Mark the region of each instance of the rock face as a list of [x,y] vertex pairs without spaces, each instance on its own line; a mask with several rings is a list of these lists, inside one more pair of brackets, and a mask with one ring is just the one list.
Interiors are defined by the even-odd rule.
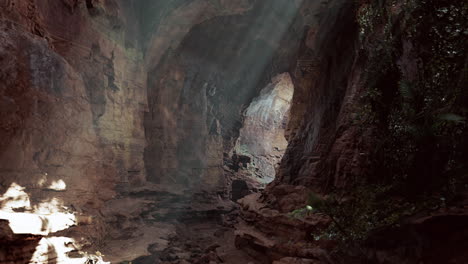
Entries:
[[[302,117],[299,125],[293,121],[290,126],[289,146],[281,165],[277,179],[280,183],[302,185],[323,188],[328,184],[337,187],[345,183],[343,176],[350,174],[357,174],[366,167],[361,165],[363,157],[350,144],[357,144],[359,138],[353,128],[349,128],[353,102],[359,99],[359,74],[349,75],[356,66],[356,37],[357,25],[350,4],[338,1],[334,1],[328,8],[318,28],[310,31],[305,42],[305,50],[300,60],[301,66],[296,80],[298,88],[295,92],[291,111],[291,115],[298,115]],[[309,53],[315,53],[312,57]],[[333,67],[333,71],[328,70]]]
[[[136,50],[137,41],[130,35],[136,24],[135,13],[122,1],[2,1],[0,14],[1,20],[0,50],[1,64],[0,104],[2,108],[0,134],[2,138],[0,149],[0,163],[2,194],[13,184],[24,187],[31,199],[32,206],[58,201],[75,213],[94,217],[93,225],[79,226],[70,232],[80,233],[81,244],[89,246],[92,251],[99,247],[95,241],[102,240],[107,234],[109,226],[101,213],[104,204],[117,195],[116,185],[144,181],[143,150],[145,145],[143,123],[143,113],[146,108],[145,72],[142,68],[142,54]],[[58,189],[50,189],[55,184]]]
[[[221,58],[222,54],[207,53],[208,49],[221,48],[224,43],[219,43],[206,34],[211,30],[216,30],[216,17],[220,15],[218,8],[228,15],[242,13],[251,8],[241,1],[233,8],[228,4],[222,2],[220,6],[213,5],[208,1],[195,1],[177,8],[167,17],[167,21],[159,27],[157,33],[153,35],[149,45],[147,54],[149,71],[148,85],[149,97],[149,112],[145,120],[145,126],[148,142],[148,146],[145,151],[145,161],[148,172],[148,179],[154,182],[166,184],[184,184],[204,186],[213,189],[224,187],[224,181],[222,169],[222,142],[220,121],[213,116],[218,109],[213,109],[215,99],[223,91],[217,90],[215,78],[219,78],[216,68],[228,63],[226,58]],[[210,64],[209,60],[219,60]],[[202,68],[198,65],[208,64]]]
[[244,116],[243,126],[240,130],[238,140],[234,149],[237,155],[246,156],[250,159],[247,169],[247,176],[261,183],[265,184],[274,180],[275,172],[287,146],[287,142],[285,137],[285,133],[289,115],[289,110],[293,94],[294,88],[291,78],[288,73],[284,73],[273,78],[272,83],[262,89],[259,96],[253,101],[245,111]]
[[[459,165],[457,171],[465,170],[466,151],[454,146],[466,146],[466,140],[457,137],[455,141],[449,140],[451,133],[466,134],[466,124],[453,125],[444,122],[445,132],[435,132],[440,123],[436,119],[437,114],[450,110],[466,117],[466,102],[462,103],[459,98],[467,98],[465,92],[455,92],[466,79],[463,68],[466,63],[466,55],[454,56],[447,60],[446,53],[438,56],[437,48],[430,48],[444,43],[457,52],[467,52],[460,34],[444,35],[440,41],[432,32],[446,27],[452,33],[451,22],[461,18],[459,11],[467,9],[460,6],[449,6],[447,2],[437,2],[437,8],[429,8],[419,2],[359,1],[354,3],[338,0],[328,2],[321,13],[318,27],[309,29],[298,56],[298,67],[291,70],[295,87],[287,134],[288,146],[275,179],[260,196],[253,194],[241,200],[244,225],[239,226],[238,245],[259,259],[268,257],[277,263],[309,263],[305,261],[324,263],[449,263],[463,263],[467,261],[466,254],[458,250],[447,252],[458,247],[458,243],[467,237],[451,239],[452,226],[464,233],[468,226],[460,224],[466,213],[466,181],[466,177],[452,178],[460,184],[452,194],[455,198],[445,205],[446,180],[456,173],[451,168],[450,161]],[[340,195],[351,200],[361,195],[353,189],[364,182],[368,186],[377,183],[392,187],[390,192],[384,192],[379,199],[392,200],[395,209],[402,203],[420,206],[415,200],[424,192],[444,203],[412,214],[405,212],[391,228],[387,226],[367,235],[368,240],[351,253],[352,257],[339,256],[329,259],[327,255],[335,244],[306,236],[327,224],[326,218],[311,225],[308,218],[286,217],[296,209],[305,208],[310,193],[327,196]],[[291,250],[283,250],[281,238],[285,237],[282,225],[290,227],[290,240]],[[419,115],[429,115],[424,121],[435,130],[412,120],[418,118],[411,114],[417,108]],[[302,251],[314,250],[325,249],[326,254],[305,256]],[[425,27],[415,22],[424,19],[434,22],[433,27]],[[351,230],[352,216],[344,222],[345,230]],[[439,58],[448,64],[434,66]],[[415,35],[421,29],[428,38]],[[405,83],[411,83],[414,87],[406,89]],[[432,244],[442,240],[446,245]],[[437,249],[441,254],[436,256],[432,253]],[[445,89],[444,82],[454,89]],[[456,158],[449,161],[448,153]],[[449,97],[454,100],[449,103],[445,101]],[[417,84],[425,88],[418,91]],[[427,68],[438,69],[435,73]],[[293,228],[297,221],[303,222]],[[451,10],[451,15],[443,15]],[[454,71],[444,71],[448,67]],[[441,75],[453,77],[445,79]],[[429,91],[437,91],[435,96]],[[446,230],[440,233],[433,230]],[[430,102],[429,106],[421,101]]]
[[[109,1],[103,6],[89,7],[78,1],[71,8],[66,1],[27,3],[23,1],[17,4],[7,0],[2,8],[2,80],[7,81],[2,83],[2,105],[8,105],[8,111],[2,112],[5,121],[1,131],[3,137],[11,140],[2,143],[1,172],[12,176],[2,178],[6,181],[25,181],[29,184],[38,182],[47,173],[46,181],[61,180],[86,194],[99,195],[110,199],[115,183],[137,180],[139,172],[143,176],[142,158],[144,139],[141,115],[146,106],[145,90],[139,82],[146,77],[138,64],[138,54],[124,43],[127,36],[123,27],[124,21],[110,19],[123,7]],[[109,20],[98,21],[100,16],[93,18],[90,14],[94,8],[101,8]],[[36,29],[40,27],[41,34],[29,28],[32,22]],[[105,37],[101,30],[114,36]],[[121,19],[130,19],[122,15]]]

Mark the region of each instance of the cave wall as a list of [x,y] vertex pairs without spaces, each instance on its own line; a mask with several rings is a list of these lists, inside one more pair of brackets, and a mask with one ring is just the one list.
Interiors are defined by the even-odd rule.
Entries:
[[[460,53],[462,44],[460,30],[452,29],[447,19],[455,20],[465,11],[463,7],[441,2],[434,9],[418,1],[400,3],[391,9],[386,1],[372,4],[366,2],[354,4],[343,1],[331,1],[321,14],[318,27],[310,29],[297,58],[305,64],[300,74],[294,75],[295,89],[288,132],[289,145],[280,167],[277,183],[306,186],[319,193],[348,189],[357,182],[383,182],[392,179],[392,175],[407,174],[410,179],[402,181],[414,192],[434,190],[421,188],[417,182],[427,180],[427,188],[436,188],[445,184],[441,176],[449,170],[448,157],[450,151],[460,165],[465,158],[461,148],[448,149],[448,139],[442,143],[437,138],[449,137],[444,133],[464,133],[464,105],[459,101],[467,95],[459,88],[466,75],[463,70],[465,59]],[[424,125],[402,120],[414,118],[404,111],[405,103],[429,116],[424,122],[439,126],[437,119],[448,121],[445,132],[437,131],[438,136],[414,137],[397,130],[403,126],[406,130],[416,129],[425,130]],[[415,36],[416,28],[429,34],[443,26],[449,27],[444,34],[433,38]],[[409,91],[419,96],[407,103],[405,85],[425,85],[431,88]],[[433,26],[419,24],[411,25],[409,21],[415,13],[427,18]],[[453,111],[460,121],[443,119],[447,111]],[[448,19],[439,13],[444,13],[446,6],[454,9]],[[403,148],[396,145],[408,144],[419,150],[415,151]],[[445,55],[442,46],[447,44],[447,54],[456,50],[454,55]],[[466,141],[460,140],[452,144],[464,146]],[[424,165],[424,159],[432,160],[431,166]],[[406,157],[408,163],[391,155]],[[382,15],[371,8],[384,10]],[[440,65],[432,66],[436,60],[441,60]],[[443,83],[454,88],[444,89]],[[380,15],[389,21],[378,20]],[[382,155],[382,149],[390,153]],[[445,71],[450,67],[453,71]]]
[[[260,1],[179,1],[170,5],[156,1],[146,4],[129,1],[65,1],[2,1],[3,53],[3,72],[4,86],[2,90],[3,123],[2,132],[9,141],[2,141],[2,166],[8,174],[43,175],[47,173],[49,177],[73,179],[68,173],[80,174],[86,168],[90,170],[103,170],[89,174],[101,175],[110,191],[115,186],[136,185],[146,180],[146,169],[143,164],[142,151],[145,146],[144,129],[149,142],[146,152],[162,158],[147,159],[146,166],[152,171],[147,178],[157,181],[176,164],[197,169],[221,166],[221,151],[228,151],[233,147],[241,122],[241,113],[260,90],[275,74],[283,71],[293,63],[299,41],[303,36],[303,25],[311,23],[314,4],[276,2],[269,6]],[[179,161],[175,154],[189,151],[194,158]],[[101,158],[84,162],[80,156],[93,156],[96,151]],[[73,170],[68,167],[71,159],[84,163]],[[187,127],[187,131],[173,133],[174,124]],[[50,138],[51,142],[33,143],[31,138]],[[49,123],[27,121],[44,115]],[[49,99],[43,101],[28,94],[34,91]],[[202,150],[202,144],[221,146],[213,150]],[[201,164],[205,160],[216,160],[214,165]],[[21,64],[10,64],[20,58],[25,60]],[[69,138],[80,143],[68,146]],[[7,176],[4,185],[17,176]],[[217,144],[203,144],[207,140],[215,140]],[[148,112],[143,130],[143,114]],[[207,152],[213,152],[213,159],[207,158]],[[188,113],[194,113],[194,120],[189,120]],[[168,147],[155,142],[162,139]],[[198,98],[192,105],[189,101],[192,97]],[[174,107],[185,109],[180,114]],[[86,118],[78,115],[78,111],[85,113]],[[176,88],[165,84],[170,80]],[[78,104],[67,108],[67,103]],[[146,94],[147,83],[150,95]],[[231,30],[223,30],[222,25]],[[161,127],[166,131],[158,132]]]
[[[0,152],[1,192],[5,193],[14,182],[24,189],[33,206],[58,200],[57,210],[70,212],[85,219],[60,234],[74,239],[87,252],[101,251],[112,261],[129,261],[145,255],[159,254],[166,249],[175,236],[176,222],[197,219],[202,222],[209,215],[233,211],[234,205],[221,200],[217,195],[226,196],[229,182],[223,167],[228,152],[233,148],[241,123],[243,110],[275,74],[286,71],[296,55],[296,48],[303,37],[303,26],[314,20],[301,1],[286,2],[246,1],[133,1],[107,0],[19,1],[8,0],[0,3],[1,32],[0,109]],[[32,254],[31,247],[17,246],[18,254]],[[14,209],[32,213],[31,208],[22,207]],[[61,188],[50,188],[58,181]],[[305,4],[313,9],[317,3]],[[34,243],[42,238],[34,236]]]
[[357,146],[362,134],[350,126],[350,114],[353,110],[353,103],[357,100],[362,89],[359,85],[359,69],[357,54],[358,44],[356,23],[352,4],[338,1],[333,1],[323,13],[318,28],[312,29],[305,41],[302,53],[303,59],[303,70],[297,75],[295,92],[290,116],[300,116],[300,122],[293,120],[290,124],[289,145],[281,164],[277,179],[282,183],[320,188],[335,187],[342,187],[346,184],[345,177],[357,177],[365,168],[364,161]]
[[[270,82],[272,77],[286,69],[294,62],[298,45],[303,37],[303,26],[313,20],[310,14],[303,12],[306,7],[313,8],[314,4],[298,2],[284,2],[278,1],[267,4],[261,1],[244,2],[234,3],[222,1],[215,5],[211,2],[196,1],[178,7],[168,18],[168,24],[161,26],[151,41],[146,52],[149,66],[148,90],[149,94],[149,112],[145,120],[145,127],[147,131],[148,145],[145,151],[145,162],[149,181],[219,189],[224,189],[231,179],[225,176],[223,165],[230,162],[231,156],[242,122],[242,113],[264,85]],[[167,38],[171,38],[172,42],[166,47]],[[152,50],[152,45],[157,45],[158,50]],[[166,30],[172,32],[167,37]],[[203,17],[199,14],[204,9]]]
[[[466,254],[455,249],[466,240],[466,225],[460,225],[467,213],[466,164],[466,140],[458,135],[466,135],[466,93],[460,84],[466,82],[466,45],[459,27],[466,10],[466,5],[449,1],[337,1],[328,1],[319,16],[319,26],[309,30],[298,55],[298,68],[293,68],[295,89],[287,136],[289,144],[275,180],[261,195],[254,194],[241,199],[243,221],[238,226],[237,245],[260,259],[267,257],[275,263],[418,263],[466,262]],[[336,220],[342,228],[335,233],[323,230]],[[324,212],[320,210],[321,201],[338,201]],[[355,224],[375,226],[360,234]],[[368,213],[363,213],[356,200],[369,204]],[[461,232],[455,238],[450,235],[454,226]],[[384,212],[383,218],[367,217]],[[338,255],[333,253],[337,245],[342,246]],[[365,197],[366,192],[371,193],[375,198]],[[344,207],[349,200],[354,207]],[[378,222],[393,217],[388,223]],[[314,236],[323,233],[326,237]],[[438,244],[443,239],[444,245]]]
[[[119,182],[125,182],[145,174],[142,164],[142,151],[145,144],[141,118],[146,106],[144,83],[145,73],[138,61],[142,57],[135,49],[137,44],[126,31],[131,29],[131,10],[124,10],[122,3],[110,1],[88,7],[82,1],[3,1],[2,6],[2,106],[8,106],[6,111],[2,111],[2,137],[7,141],[2,141],[1,162],[4,185],[14,180],[32,184],[47,172],[51,180],[62,179],[86,194],[98,195],[107,193]],[[103,180],[103,190],[95,190],[102,184],[91,184]]]
[[[62,205],[78,215],[93,217],[93,225],[83,225],[71,231],[82,235],[81,244],[99,246],[96,242],[105,236],[108,226],[101,212],[105,202],[115,197],[119,186],[144,181],[143,151],[145,144],[143,124],[143,113],[147,108],[145,83],[146,73],[143,69],[142,54],[138,49],[138,42],[134,35],[138,26],[132,4],[127,1],[2,1],[0,5],[1,31],[0,49],[1,67],[0,101],[1,113],[0,138],[0,157],[1,189],[2,194],[14,183],[24,187],[33,205],[58,199]],[[58,191],[50,190],[49,186],[60,179],[67,187]]]
[[[233,211],[236,205],[225,200],[229,194],[230,180],[239,178],[227,165],[233,162],[233,151],[244,121],[249,121],[248,107],[262,98],[261,90],[280,73],[288,73],[294,85],[294,94],[285,136],[289,144],[274,181],[262,194],[256,193],[241,200],[242,217],[237,226],[236,246],[268,262],[329,263],[327,251],[332,246],[316,243],[311,232],[327,225],[327,218],[316,214],[304,220],[292,219],[289,213],[304,206],[311,191],[325,195],[336,189],[346,193],[355,182],[372,177],[379,179],[378,168],[372,165],[372,151],[385,131],[381,126],[360,124],[356,117],[363,111],[356,108],[369,91],[364,77],[375,65],[369,64],[367,50],[374,51],[389,29],[380,24],[374,34],[362,36],[363,14],[371,1],[196,0],[158,1],[91,0],[40,0],[21,1],[8,0],[0,2],[0,139],[0,191],[5,192],[14,182],[24,188],[33,205],[58,199],[62,210],[66,209],[86,218],[87,225],[74,226],[63,234],[76,238],[91,251],[100,250],[113,261],[129,261],[145,255],[150,261],[172,250],[180,231],[180,223],[212,221],[221,221],[221,215]],[[397,42],[390,48],[397,50],[398,74],[386,76],[378,84],[391,89],[384,102],[397,98],[397,76],[413,80],[419,61],[427,52],[422,40],[401,37],[407,25],[399,22],[405,16],[404,1],[396,1],[398,5],[386,6]],[[417,232],[409,241],[418,241],[419,250],[432,251],[430,239],[444,237],[439,234],[419,235],[430,229],[453,223],[463,229],[464,209],[412,221],[408,232]],[[466,160],[467,141],[459,140],[452,152],[422,155],[438,149],[431,144],[419,151],[415,171],[431,161],[424,172],[442,167],[449,160],[446,153],[453,153],[457,162]],[[453,111],[465,112],[466,92],[457,90]],[[400,237],[393,238],[387,234],[395,251],[406,249]],[[60,180],[64,182],[65,188],[50,188]],[[426,179],[437,185],[437,176],[432,174]],[[462,127],[455,138],[467,138]],[[415,176],[413,186],[426,180]],[[385,259],[399,254],[379,253]],[[462,74],[456,78],[460,84],[467,78]],[[39,237],[31,237],[31,244],[38,242]],[[369,250],[371,258],[377,255],[375,250]],[[444,249],[445,258],[452,251]],[[378,1],[379,6],[390,1]],[[32,251],[29,243],[25,250]],[[466,196],[456,198],[465,201]]]

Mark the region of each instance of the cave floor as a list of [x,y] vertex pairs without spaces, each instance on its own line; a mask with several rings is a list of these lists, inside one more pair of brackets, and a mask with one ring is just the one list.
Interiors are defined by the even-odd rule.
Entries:
[[259,264],[261,263],[251,257],[245,252],[235,247],[235,231],[234,227],[206,218],[206,221],[182,222],[176,224],[176,234],[171,238],[168,246],[164,251],[156,253],[151,256],[139,258],[131,262],[134,264],[152,264],[156,263],[165,264],[200,264],[204,263],[211,264],[217,263],[236,264],[242,263],[249,264]]

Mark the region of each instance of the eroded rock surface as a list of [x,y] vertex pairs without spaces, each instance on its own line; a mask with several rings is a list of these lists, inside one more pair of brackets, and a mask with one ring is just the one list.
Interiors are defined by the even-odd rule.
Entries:
[[245,111],[243,125],[239,133],[239,137],[234,150],[236,155],[249,157],[251,160],[237,167],[245,168],[246,174],[245,178],[250,178],[254,181],[258,181],[259,187],[273,181],[277,168],[287,146],[285,135],[287,124],[289,120],[289,110],[293,94],[294,88],[291,78],[287,72],[274,77],[272,83],[262,89],[259,96],[253,101]]

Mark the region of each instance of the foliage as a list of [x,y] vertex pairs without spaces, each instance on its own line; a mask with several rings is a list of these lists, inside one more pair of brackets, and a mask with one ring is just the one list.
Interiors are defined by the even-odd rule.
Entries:
[[290,217],[300,218],[310,214],[323,214],[327,216],[331,219],[331,223],[326,229],[312,235],[317,240],[333,240],[341,242],[341,246],[345,246],[349,242],[358,242],[366,240],[373,231],[391,227],[397,227],[401,225],[401,221],[404,217],[409,216],[417,212],[434,210],[447,206],[445,197],[438,197],[422,196],[412,200],[406,200],[401,197],[389,197],[389,194],[394,191],[395,186],[383,185],[357,185],[355,189],[351,192],[349,196],[341,197],[336,194],[331,194],[323,199],[313,193],[310,194],[306,207],[297,209],[290,213]]
[[[362,103],[356,115],[356,126],[372,128],[380,137],[372,154],[373,172],[367,179],[355,183],[354,190],[346,190],[346,196],[339,197],[337,192],[331,194],[324,200],[313,194],[308,203],[313,212],[328,215],[332,221],[329,228],[315,237],[343,241],[363,241],[376,230],[399,225],[404,217],[421,211],[438,209],[457,202],[457,194],[468,191],[468,128],[466,120],[468,113],[468,93],[465,86],[468,82],[466,48],[466,17],[468,13],[468,6],[461,1],[433,0],[377,0],[359,2],[360,7],[357,13],[357,20],[360,27],[361,57],[365,59],[363,79],[365,90],[361,98]],[[296,217],[312,211],[302,208],[292,215]]]
[[[367,58],[366,71],[364,75],[366,91],[362,98],[362,104],[359,123],[375,126],[383,137],[374,154],[376,168],[386,172],[383,178],[388,184],[397,181],[406,182],[409,189],[423,180],[427,183],[421,191],[432,191],[439,186],[446,186],[451,179],[443,175],[453,174],[449,170],[459,169],[466,151],[461,147],[467,145],[462,135],[467,135],[467,126],[465,120],[468,113],[466,106],[467,95],[462,86],[467,80],[465,36],[468,32],[463,32],[468,7],[461,2],[457,4],[450,1],[420,0],[403,0],[399,1],[374,1],[360,9],[358,16],[361,32],[362,51]],[[402,56],[408,56],[409,52],[413,53],[412,62],[401,61]],[[411,72],[406,68],[408,63],[414,63],[415,69]]]

